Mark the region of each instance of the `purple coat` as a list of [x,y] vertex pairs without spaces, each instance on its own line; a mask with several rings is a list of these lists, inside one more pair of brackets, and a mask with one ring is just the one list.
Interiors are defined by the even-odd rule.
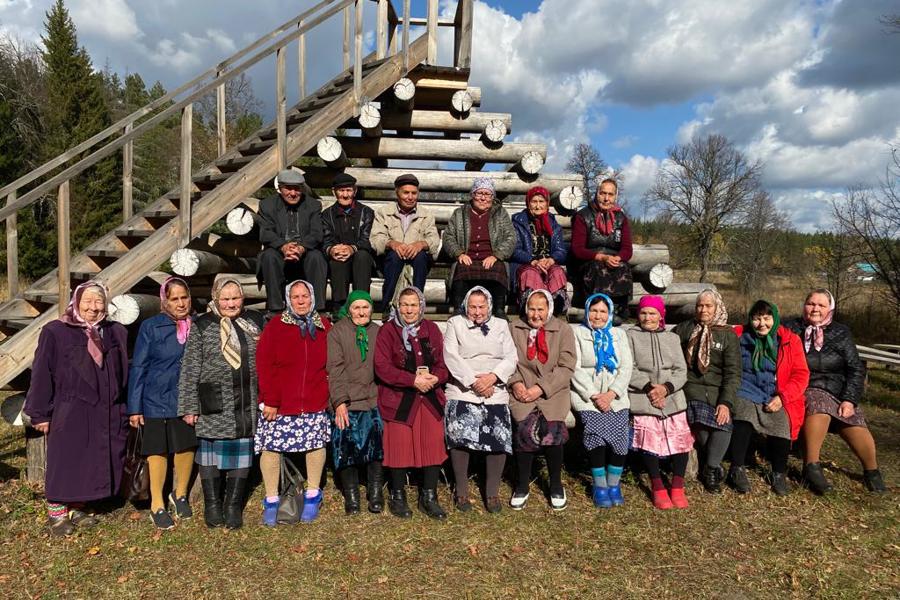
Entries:
[[45,494],[48,501],[66,503],[102,499],[118,493],[121,480],[128,426],[125,408],[128,362],[126,341],[128,332],[121,324],[105,321],[101,326],[104,354],[102,367],[98,367],[89,355],[84,330],[57,320],[46,325],[41,332],[32,367],[32,378],[24,410],[34,424],[50,422],[47,444],[47,461]]

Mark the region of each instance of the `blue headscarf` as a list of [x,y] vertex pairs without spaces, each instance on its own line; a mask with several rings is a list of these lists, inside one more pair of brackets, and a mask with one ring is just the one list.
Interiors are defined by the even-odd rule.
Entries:
[[[283,314],[282,321],[288,324],[294,324],[298,326],[302,337],[309,335],[311,339],[315,339],[317,325],[321,325],[321,321],[315,309],[315,294],[313,286],[307,281],[298,279],[288,284],[285,288],[285,292],[286,308]],[[305,285],[309,292],[310,296],[310,308],[306,315],[300,315],[294,312],[291,304],[290,297],[291,289],[299,284]]]
[[[582,325],[591,330],[596,361],[595,368],[595,373],[599,374],[604,368],[613,373],[618,367],[619,361],[616,355],[611,331],[613,324],[614,306],[610,297],[601,293],[596,293],[586,299],[584,319]],[[592,326],[589,319],[590,306],[597,297],[603,299],[607,305],[609,312],[609,316],[605,325],[601,328],[597,329]]]

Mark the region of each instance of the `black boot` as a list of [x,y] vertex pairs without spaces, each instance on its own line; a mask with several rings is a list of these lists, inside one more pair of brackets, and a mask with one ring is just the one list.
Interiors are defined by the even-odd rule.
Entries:
[[771,490],[778,496],[787,496],[790,492],[790,487],[785,473],[775,472],[771,472]]
[[390,511],[394,516],[405,519],[411,518],[412,514],[407,502],[406,490],[401,488],[402,489],[394,489],[390,490],[390,496],[388,505]]
[[384,483],[383,470],[381,462],[370,462],[367,467],[367,490],[368,510],[372,513],[382,513],[384,505],[384,496],[383,491]]
[[807,463],[803,469],[803,481],[816,495],[823,495],[832,491],[833,487],[825,477],[823,469],[819,463]]
[[214,477],[201,479],[202,488],[204,499],[204,518],[206,525],[210,528],[221,527],[224,523],[221,490],[221,477],[218,476]]
[[344,499],[344,507],[346,515],[356,514],[360,512],[360,498],[358,474],[356,465],[346,467],[340,471],[340,477]]
[[705,466],[702,475],[702,482],[707,492],[713,493],[717,493],[721,492],[721,485],[725,478],[725,472],[722,466],[715,467]]
[[436,490],[432,489],[421,489],[419,493],[418,504],[418,508],[428,516],[437,520],[443,520],[447,518],[447,515],[438,502]]
[[750,493],[751,489],[745,466],[736,466],[732,465],[729,472],[728,478],[737,493],[742,494]]
[[876,468],[872,470],[864,470],[863,477],[865,486],[870,492],[877,493],[882,493],[887,492],[887,488],[885,484],[880,470]]
[[245,477],[227,477],[225,495],[223,505],[225,526],[229,529],[237,529],[242,527],[243,523],[242,515],[244,494],[247,478]]

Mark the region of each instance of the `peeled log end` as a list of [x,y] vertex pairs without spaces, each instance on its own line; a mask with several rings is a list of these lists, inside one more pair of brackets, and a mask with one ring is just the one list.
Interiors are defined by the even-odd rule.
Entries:
[[252,231],[255,223],[254,213],[247,208],[239,206],[231,210],[226,217],[226,226],[231,233],[238,235],[246,235]]
[[316,146],[316,150],[319,157],[330,166],[335,167],[345,166],[348,162],[342,146],[339,140],[332,136],[327,136],[320,139]]
[[402,78],[394,84],[393,89],[394,104],[400,108],[408,111],[413,109],[415,97],[416,89],[415,83],[410,78]]
[[474,103],[472,96],[468,90],[458,90],[451,96],[451,105],[454,111],[461,114],[469,113]]
[[380,108],[375,104],[370,102],[363,105],[358,120],[360,126],[364,134],[368,137],[379,137],[382,132]]
[[673,282],[674,278],[674,271],[668,264],[660,263],[655,264],[643,264],[632,266],[633,277],[647,288],[654,291],[662,291],[669,287]]
[[539,173],[544,165],[544,158],[539,152],[533,151],[528,151],[523,155],[518,164],[517,167],[519,171],[527,175],[535,175]]
[[573,185],[564,187],[557,193],[552,195],[550,202],[561,216],[573,216],[583,202],[584,196],[583,188]]
[[495,119],[488,122],[483,131],[483,137],[487,142],[494,143],[501,143],[507,134],[507,128],[504,122],[498,119]]

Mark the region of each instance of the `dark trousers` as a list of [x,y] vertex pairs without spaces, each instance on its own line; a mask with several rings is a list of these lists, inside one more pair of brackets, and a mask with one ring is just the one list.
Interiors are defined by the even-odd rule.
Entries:
[[315,295],[315,310],[324,310],[327,275],[327,264],[323,253],[318,249],[307,250],[298,261],[285,261],[282,253],[278,249],[265,248],[259,256],[259,272],[266,287],[266,307],[268,311],[279,312],[285,310],[285,286],[288,281],[293,281],[297,279],[304,279],[313,285]]
[[342,306],[347,299],[351,282],[354,290],[363,290],[369,293],[370,289],[374,262],[370,253],[365,251],[357,251],[346,261],[339,261],[329,258],[329,264],[332,304],[336,307]]
[[501,283],[494,281],[472,280],[454,280],[451,285],[450,296],[450,300],[452,308],[461,314],[465,314],[466,310],[462,303],[468,291],[477,285],[484,287],[491,294],[492,300],[492,314],[497,317],[506,318],[506,304],[507,290]]
[[423,292],[429,270],[432,263],[431,255],[425,250],[421,251],[411,259],[402,259],[394,250],[387,250],[383,258],[382,268],[384,275],[384,283],[382,293],[382,310],[386,310],[390,305],[403,267],[407,264],[413,265],[413,285]]

